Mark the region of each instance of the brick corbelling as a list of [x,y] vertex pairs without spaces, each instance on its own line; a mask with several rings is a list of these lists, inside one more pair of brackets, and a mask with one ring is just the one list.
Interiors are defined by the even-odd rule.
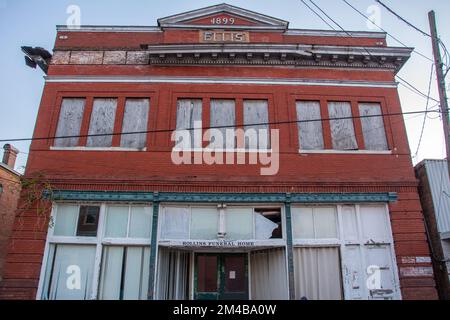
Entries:
[[[416,191],[416,183],[400,184],[401,183],[379,184],[357,183],[350,185],[343,183],[311,183],[307,184],[281,183],[239,183],[241,184],[223,182],[219,183],[215,182],[198,182],[198,183],[178,181],[164,183],[128,182],[124,181],[110,182],[68,181],[69,182],[57,181],[50,181],[55,190],[103,191],[114,191],[169,192],[195,192],[218,193],[234,193],[238,192],[249,193],[354,193],[366,193],[389,192],[406,193],[410,194]],[[419,202],[419,211],[421,210]],[[412,207],[416,210],[418,208]]]

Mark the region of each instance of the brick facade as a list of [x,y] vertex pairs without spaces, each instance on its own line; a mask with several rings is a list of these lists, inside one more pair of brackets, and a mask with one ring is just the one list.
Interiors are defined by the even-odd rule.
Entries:
[[[402,299],[437,299],[420,201],[403,119],[399,116],[384,117],[386,133],[390,154],[299,154],[298,130],[296,122],[295,103],[297,99],[319,100],[326,115],[326,101],[350,101],[355,114],[358,102],[379,102],[385,114],[402,112],[396,87],[377,87],[376,83],[395,83],[395,66],[374,65],[369,67],[332,66],[332,61],[316,61],[309,67],[277,67],[269,65],[192,65],[149,64],[152,58],[142,46],[195,43],[199,41],[199,30],[178,30],[170,28],[153,32],[107,32],[59,30],[54,55],[39,110],[34,137],[55,136],[63,97],[85,97],[87,109],[81,127],[81,135],[87,135],[90,120],[88,116],[94,97],[118,97],[118,111],[123,112],[125,97],[147,97],[151,101],[148,130],[162,130],[175,127],[177,98],[202,98],[205,108],[204,119],[208,119],[210,98],[235,98],[238,105],[245,99],[267,99],[269,103],[269,120],[278,123],[270,127],[280,130],[280,169],[276,176],[265,177],[260,175],[259,166],[199,165],[177,166],[172,163],[170,156],[173,144],[170,140],[170,132],[148,133],[146,152],[120,152],[73,150],[53,150],[53,140],[38,140],[32,142],[26,176],[43,173],[54,189],[67,190],[168,192],[271,193],[355,193],[392,192],[398,193],[398,201],[389,205]],[[2,284],[0,290],[0,298],[34,299],[36,295],[44,251],[48,219],[38,215],[31,209],[16,219]],[[250,30],[251,43],[356,46],[387,48],[385,35],[351,37],[301,33]],[[173,77],[277,79],[302,79],[314,81],[371,82],[374,86],[355,85],[249,84],[212,84],[147,82],[148,78]],[[99,81],[90,83],[88,79],[97,77],[138,77],[137,83]],[[332,143],[329,122],[323,121],[325,149],[330,149]],[[356,137],[360,147],[364,145],[361,123],[355,118]],[[116,118],[114,132],[121,132],[121,115]],[[62,76],[84,81],[50,81]],[[113,137],[112,147],[120,147],[120,137]],[[80,138],[79,146],[86,146],[86,138]],[[236,115],[237,123],[242,123],[242,113]],[[207,18],[194,23],[209,23]],[[348,62],[349,57],[338,57]]]

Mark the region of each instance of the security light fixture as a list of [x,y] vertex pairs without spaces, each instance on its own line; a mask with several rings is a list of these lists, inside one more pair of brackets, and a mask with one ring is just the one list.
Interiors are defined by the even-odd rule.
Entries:
[[48,65],[52,56],[48,51],[43,48],[39,47],[35,47],[35,48],[27,46],[22,46],[21,48],[22,50],[25,54],[25,61],[26,65],[32,68],[36,68],[36,66],[38,66],[43,70],[46,75],[48,71]]

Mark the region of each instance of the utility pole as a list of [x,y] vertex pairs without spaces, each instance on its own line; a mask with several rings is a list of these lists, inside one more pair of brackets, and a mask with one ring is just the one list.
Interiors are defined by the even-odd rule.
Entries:
[[447,160],[449,176],[450,179],[450,147],[449,145],[450,135],[449,126],[450,128],[449,120],[450,122],[445,79],[445,75],[443,70],[444,64],[443,64],[440,50],[439,39],[437,31],[436,19],[434,11],[429,11],[429,19],[435,62],[437,76],[441,110],[444,133],[445,139]]
[[[437,29],[435,13],[434,11],[429,11],[429,19],[435,62],[437,76],[441,110],[444,133],[446,148],[449,177],[450,179],[450,153],[449,140],[450,140],[449,133],[450,122],[447,96],[444,69],[443,71],[444,66],[441,55],[439,39]],[[427,232],[430,243],[431,253],[437,249],[437,256],[432,254],[433,259],[437,260],[439,268],[435,275],[436,280],[439,284],[438,289],[440,298],[443,299],[448,300],[450,291],[448,277],[448,271],[443,251],[441,246],[436,244],[441,241],[437,232],[432,232],[431,237],[427,227]],[[428,215],[424,213],[426,224],[430,224]]]

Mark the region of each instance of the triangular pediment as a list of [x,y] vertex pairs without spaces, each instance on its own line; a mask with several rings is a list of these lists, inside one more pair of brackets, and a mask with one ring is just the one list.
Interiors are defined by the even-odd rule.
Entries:
[[289,23],[286,21],[248,10],[226,4],[220,4],[218,5],[212,6],[175,15],[159,19],[158,22],[159,26],[163,28],[197,28],[201,29],[208,28],[235,29],[242,29],[283,30],[287,30]]

